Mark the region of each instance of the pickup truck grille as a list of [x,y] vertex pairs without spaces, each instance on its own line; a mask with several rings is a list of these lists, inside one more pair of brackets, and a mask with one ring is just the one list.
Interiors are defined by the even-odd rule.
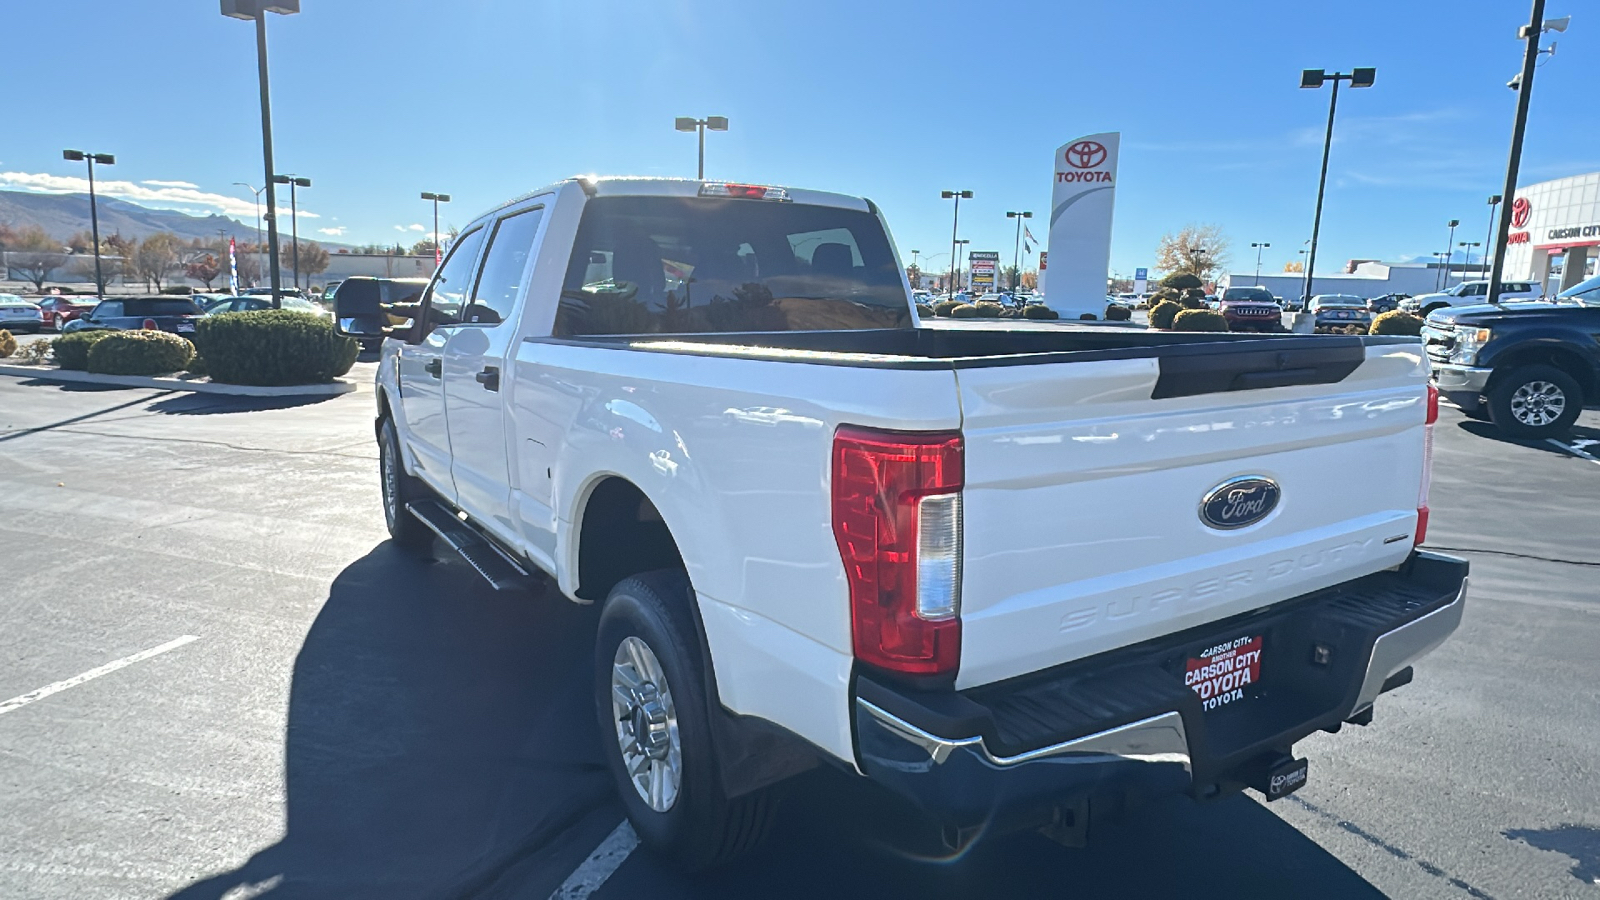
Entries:
[[1274,317],[1282,315],[1277,307],[1259,306],[1225,306],[1222,311],[1228,316],[1241,318],[1250,317]]
[[1451,331],[1431,326],[1424,326],[1421,333],[1423,338],[1426,352],[1431,359],[1439,361],[1447,361],[1455,347],[1455,338]]

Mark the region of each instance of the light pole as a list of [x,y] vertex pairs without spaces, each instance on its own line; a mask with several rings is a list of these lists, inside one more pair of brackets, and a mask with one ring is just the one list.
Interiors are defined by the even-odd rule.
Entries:
[[438,203],[443,202],[449,202],[451,199],[450,195],[425,191],[421,193],[421,199],[433,202],[433,241],[435,245],[436,259],[436,268],[442,261],[442,245],[440,240],[438,222]]
[[228,17],[255,21],[263,136],[264,170],[267,180],[265,187],[267,204],[268,244],[273,308],[281,308],[280,293],[281,284],[276,219],[276,202],[272,179],[275,169],[273,158],[265,17],[267,12],[287,15],[299,13],[299,0],[220,0],[221,14]]
[[1455,229],[1459,224],[1459,220],[1452,219],[1447,222],[1448,228],[1444,268],[1442,272],[1442,290],[1448,290],[1449,282],[1453,260],[1453,234]]
[[[961,253],[965,250],[965,245],[970,243],[969,239],[960,239],[955,241],[956,251],[957,278],[962,270],[960,262]],[[968,287],[970,290],[970,271],[969,274],[969,283]]]
[[949,287],[949,291],[953,296],[958,266],[957,235],[959,221],[959,203],[961,199],[970,199],[973,195],[972,190],[941,190],[940,195],[941,199],[954,199],[951,252],[952,260],[952,271]]
[[1187,248],[1191,258],[1191,268],[1195,276],[1203,281],[1201,260],[1203,256],[1207,254],[1207,250],[1201,247]]
[[263,248],[262,244],[261,227],[260,193],[264,188],[258,189],[245,182],[234,182],[235,186],[244,186],[254,194],[256,209],[256,219],[258,268],[263,267],[266,263],[262,258]]
[[1258,255],[1255,278],[1258,285],[1260,276],[1262,262],[1262,251],[1266,248],[1270,248],[1271,244],[1268,242],[1252,242],[1251,247],[1258,250]]
[[[1503,190],[1502,194],[1507,201],[1514,199],[1535,68],[1540,51],[1539,44],[1540,36],[1549,31],[1565,32],[1569,21],[1566,17],[1549,20],[1543,18],[1545,0],[1533,0],[1529,24],[1519,28],[1518,37],[1527,41],[1522,71],[1510,84],[1519,94]],[[1511,216],[1500,218],[1494,241],[1494,259],[1487,288],[1487,298],[1490,303],[1498,303],[1503,274],[1504,257],[1507,251]]]
[[698,157],[697,180],[704,180],[704,166],[705,130],[727,132],[729,121],[727,117],[719,116],[709,116],[702,119],[698,119],[691,117],[676,117],[675,122],[675,130],[682,132],[698,131],[698,144],[699,150]]
[[296,191],[298,187],[311,187],[311,179],[291,174],[289,175],[274,175],[272,179],[274,183],[290,185],[291,191],[292,256],[295,290],[300,290],[300,272],[298,266],[297,204],[297,198]]
[[1012,292],[1014,303],[1020,284],[1020,236],[1024,219],[1032,218],[1032,211],[1006,211],[1006,217],[1016,219],[1016,235],[1014,241],[1014,255]]
[[1476,248],[1482,246],[1481,242],[1466,242],[1464,241],[1457,244],[1464,249],[1464,269],[1462,279],[1465,282],[1466,266],[1470,264],[1470,257],[1472,252],[1472,248]]
[[1496,208],[1503,198],[1500,194],[1494,194],[1489,197],[1487,203],[1490,208],[1488,229],[1484,245],[1486,249],[1481,258],[1483,277],[1487,279],[1489,270],[1488,249],[1493,246],[1493,238]]
[[94,248],[97,297],[103,297],[105,290],[101,259],[94,176],[94,166],[97,162],[103,165],[111,165],[116,162],[113,154],[99,154],[73,150],[64,150],[63,159],[70,161],[86,161],[88,170],[92,231],[92,237]]
[[1349,80],[1353,89],[1371,87],[1375,79],[1375,67],[1352,68],[1350,73],[1328,73],[1324,70],[1309,69],[1303,70],[1300,87],[1304,89],[1320,88],[1326,81],[1332,81],[1333,85],[1314,217],[1313,232],[1306,266],[1303,296],[1309,298],[1312,288],[1315,262],[1320,230],[1320,221],[1324,198],[1326,180],[1339,85],[1340,81]]

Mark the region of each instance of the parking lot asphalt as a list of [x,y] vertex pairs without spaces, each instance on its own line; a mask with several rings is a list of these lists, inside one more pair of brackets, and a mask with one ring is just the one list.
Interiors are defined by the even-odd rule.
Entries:
[[[546,898],[561,889],[623,819],[600,760],[586,677],[595,612],[558,597],[496,595],[459,561],[417,562],[388,545],[379,511],[370,390],[311,402],[247,400],[139,390],[96,390],[0,377],[0,896],[26,898]],[[1472,559],[1472,590],[1462,630],[1417,667],[1416,682],[1380,699],[1374,724],[1304,741],[1312,778],[1300,793],[1269,806],[1248,795],[1200,805],[1181,798],[1143,808],[1096,831],[1088,849],[1067,849],[1032,834],[996,839],[954,858],[935,856],[926,833],[889,798],[833,770],[817,770],[788,787],[783,818],[761,850],[727,870],[685,878],[640,848],[627,855],[593,897],[998,897],[1234,895],[1288,897],[1600,897],[1600,546],[1600,463],[1548,443],[1512,442],[1448,409],[1438,427],[1430,543]],[[1600,442],[1600,415],[1588,412],[1575,438]]]

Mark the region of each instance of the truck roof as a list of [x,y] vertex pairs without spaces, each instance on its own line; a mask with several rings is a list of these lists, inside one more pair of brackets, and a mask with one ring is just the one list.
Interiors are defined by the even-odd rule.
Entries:
[[867,212],[876,212],[876,207],[866,198],[832,192],[750,182],[711,179],[705,180],[636,176],[607,176],[583,175],[565,179],[518,196],[496,207],[508,206],[537,195],[554,191],[567,184],[577,183],[591,196],[647,196],[698,197],[704,185],[745,185],[779,189],[786,192],[790,202],[835,207]]

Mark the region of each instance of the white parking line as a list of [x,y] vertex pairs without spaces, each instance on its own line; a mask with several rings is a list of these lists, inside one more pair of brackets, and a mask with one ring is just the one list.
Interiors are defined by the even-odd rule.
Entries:
[[1579,458],[1595,463],[1600,465],[1600,459],[1594,455],[1585,451],[1582,447],[1591,445],[1592,442],[1586,441],[1575,442],[1571,446],[1553,438],[1546,440],[1552,445]]
[[0,703],[0,716],[52,695],[131,665],[185,645],[198,639],[195,635],[185,635],[156,647],[145,650],[95,668],[76,676],[49,685]]
[[551,896],[550,900],[585,900],[605,882],[628,857],[638,845],[639,841],[629,822],[625,818]]

